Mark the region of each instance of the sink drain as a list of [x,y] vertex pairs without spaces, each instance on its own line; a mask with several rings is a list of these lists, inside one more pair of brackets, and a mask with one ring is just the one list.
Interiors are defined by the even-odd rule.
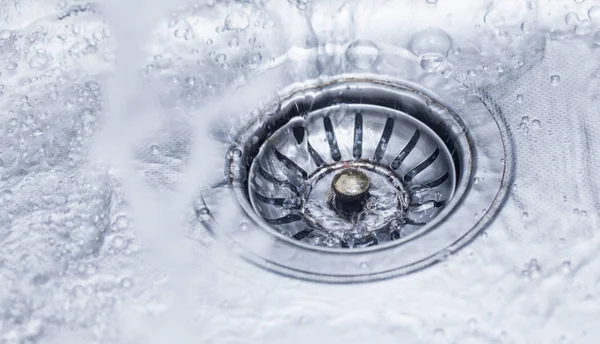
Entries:
[[411,84],[368,77],[341,76],[323,83],[311,82],[291,87],[271,109],[256,117],[241,131],[235,145],[229,152],[227,167],[228,185],[203,193],[203,210],[200,219],[212,232],[227,239],[248,259],[272,270],[297,277],[337,282],[378,279],[409,272],[441,259],[472,237],[493,214],[501,199],[501,187],[506,178],[505,142],[501,128],[483,103],[462,86],[440,88],[445,93],[439,99],[450,99],[450,103],[444,103],[431,93]]

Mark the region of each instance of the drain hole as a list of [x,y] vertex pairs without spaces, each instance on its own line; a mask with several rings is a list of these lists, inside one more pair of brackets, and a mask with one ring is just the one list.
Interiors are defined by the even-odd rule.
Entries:
[[370,98],[362,97],[359,103],[353,103],[338,94],[325,92],[319,95],[330,98],[326,104],[297,116],[293,111],[286,115],[284,106],[279,111],[289,120],[280,122],[279,127],[273,127],[273,122],[268,122],[260,140],[246,143],[256,155],[246,155],[246,166],[250,166],[247,195],[254,210],[271,228],[291,239],[317,246],[333,248],[363,248],[398,240],[419,230],[432,221],[453,195],[460,168],[449,147],[433,129],[419,119],[428,104],[403,105],[418,110],[413,113],[405,113],[395,108],[369,103]]
[[[219,238],[243,248],[239,253],[245,258],[269,269],[294,277],[340,282],[379,279],[420,270],[473,239],[490,218],[489,214],[498,210],[511,177],[504,125],[491,114],[487,105],[451,78],[440,79],[439,99],[431,92],[411,83],[372,76],[343,75],[325,80],[315,80],[291,86],[278,96],[281,103],[252,117],[241,129],[227,157],[226,182],[204,192],[197,216],[204,226]],[[474,183],[477,173],[485,173],[485,180]],[[239,226],[231,225],[232,220],[241,222]]]

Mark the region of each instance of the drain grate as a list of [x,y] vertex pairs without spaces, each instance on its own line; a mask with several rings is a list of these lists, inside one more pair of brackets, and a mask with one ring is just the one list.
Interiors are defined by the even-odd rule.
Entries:
[[324,83],[312,82],[293,86],[272,109],[257,117],[242,130],[228,157],[228,185],[204,193],[204,213],[200,220],[216,234],[221,234],[241,250],[242,256],[273,270],[298,277],[331,281],[349,281],[377,279],[412,271],[439,259],[474,235],[499,205],[502,183],[506,182],[505,140],[500,126],[482,102],[459,84],[441,88],[452,104],[442,103],[438,98],[414,85],[372,77],[341,76]]

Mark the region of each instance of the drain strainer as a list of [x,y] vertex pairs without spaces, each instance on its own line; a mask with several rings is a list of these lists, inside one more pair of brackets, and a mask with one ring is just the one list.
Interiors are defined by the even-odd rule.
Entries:
[[291,87],[272,108],[257,116],[240,133],[227,158],[227,185],[204,193],[200,219],[210,230],[228,240],[248,259],[272,270],[297,277],[327,281],[354,281],[378,279],[413,271],[441,259],[474,236],[499,205],[502,185],[506,180],[505,140],[500,126],[482,102],[462,86],[441,88],[441,99],[409,83],[362,77],[344,76],[321,83],[311,82]]

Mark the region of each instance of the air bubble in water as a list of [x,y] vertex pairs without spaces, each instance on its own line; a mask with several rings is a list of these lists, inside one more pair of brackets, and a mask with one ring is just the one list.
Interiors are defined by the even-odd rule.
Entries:
[[551,83],[553,86],[557,86],[560,82],[560,76],[558,75],[555,75],[551,76]]
[[228,15],[225,20],[225,28],[232,30],[242,30],[246,29],[249,25],[249,20],[248,16],[245,12],[241,11],[237,11]]
[[593,30],[590,20],[587,19],[583,21],[575,27],[575,33],[578,35],[586,35],[592,32]]
[[227,58],[225,54],[221,53],[220,53],[218,54],[217,54],[215,58],[216,62],[221,63],[225,62]]
[[419,56],[426,54],[437,53],[446,56],[452,45],[452,41],[449,35],[445,31],[438,29],[426,29],[416,34],[413,38],[410,45],[412,52]]
[[253,69],[257,67],[258,67],[262,60],[262,56],[260,52],[250,52],[246,55],[245,55],[243,59],[244,65],[248,67]]
[[379,57],[380,51],[378,47],[374,42],[367,40],[356,40],[349,45],[346,50],[345,55],[348,62],[353,66],[357,68],[364,69],[368,69],[372,67],[378,61]]
[[589,9],[588,14],[588,16],[594,25],[600,25],[600,6],[593,6]]
[[442,54],[436,53],[432,53],[430,54],[425,54],[421,56],[420,64],[423,69],[427,72],[432,72],[439,71],[443,66],[445,62],[445,58]]
[[8,201],[12,199],[13,195],[12,191],[7,189],[0,192],[0,196],[3,200]]
[[580,20],[577,14],[573,12],[569,13],[565,16],[565,23],[570,26],[578,24],[580,21]]

